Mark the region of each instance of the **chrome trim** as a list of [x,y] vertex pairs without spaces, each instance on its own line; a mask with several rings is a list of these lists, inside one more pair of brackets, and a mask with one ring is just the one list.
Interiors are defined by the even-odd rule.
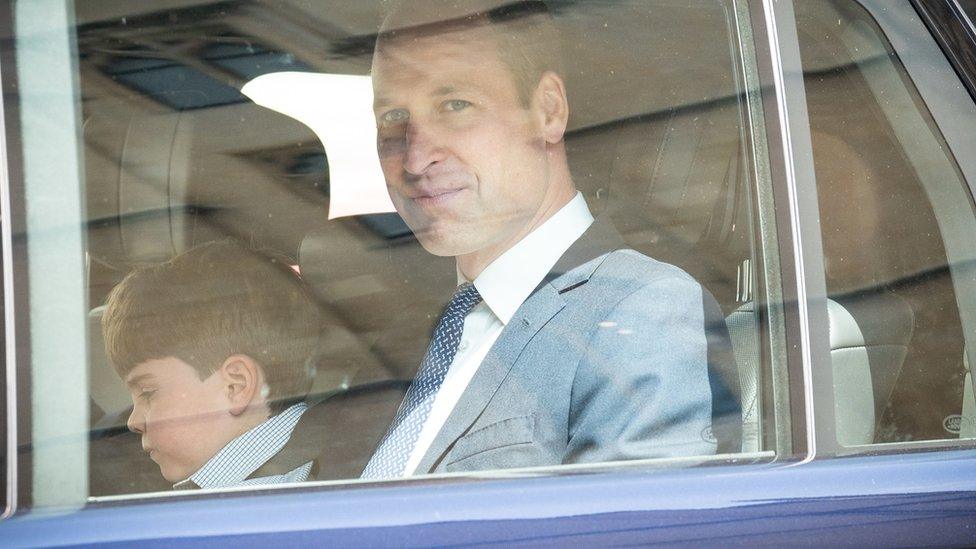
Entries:
[[234,486],[188,490],[174,490],[159,492],[148,492],[88,497],[88,504],[151,502],[179,499],[208,497],[243,493],[248,494],[296,489],[345,489],[365,486],[391,488],[422,485],[432,482],[454,481],[458,482],[492,480],[504,480],[530,478],[551,478],[575,475],[593,475],[688,469],[700,466],[718,466],[769,463],[777,457],[774,451],[756,451],[750,452],[662,458],[652,458],[624,461],[549,465],[476,471],[442,472],[379,480],[356,478],[261,485]]
[[6,509],[0,516],[0,520],[9,517],[17,511],[17,465],[18,461],[17,446],[16,365],[16,339],[15,329],[12,236],[10,186],[7,159],[5,113],[3,101],[0,99],[0,245],[2,249],[3,303],[5,348],[4,352],[7,395],[6,397],[7,439],[5,448],[7,468]]
[[817,448],[813,402],[812,365],[809,313],[801,229],[799,201],[797,193],[793,139],[789,122],[790,118],[785,87],[785,81],[774,0],[763,0],[763,4],[772,69],[782,141],[789,207],[796,275],[798,316],[804,390],[804,404],[806,427],[807,454],[798,464],[806,463],[814,459]]
[[920,440],[897,442],[874,443],[843,446],[838,455],[854,455],[887,454],[911,451],[915,452],[922,451],[948,451],[976,449],[976,439],[970,438],[942,438],[944,439]]
[[[757,334],[760,343],[765,335],[767,339],[764,349],[769,351],[770,381],[772,388],[771,401],[758,397],[756,413],[759,418],[759,441],[764,440],[768,433],[772,433],[774,440],[773,447],[780,458],[793,455],[792,421],[790,405],[788,355],[785,330],[785,320],[781,257],[782,249],[776,223],[774,190],[767,132],[767,121],[763,105],[762,79],[756,44],[756,33],[751,17],[752,12],[748,0],[733,0],[735,15],[735,25],[738,44],[741,85],[747,99],[744,103],[748,117],[749,147],[755,181],[751,188],[757,209],[753,224],[758,230],[761,261],[766,320],[765,334]],[[739,267],[745,272],[743,302],[756,300],[757,284],[752,278],[752,259],[747,259],[748,267]],[[768,413],[772,411],[772,426],[762,420]]]
[[958,0],[950,0],[954,6],[958,15],[963,22],[963,23],[968,25],[970,32],[976,35],[976,26],[964,8],[963,9]]

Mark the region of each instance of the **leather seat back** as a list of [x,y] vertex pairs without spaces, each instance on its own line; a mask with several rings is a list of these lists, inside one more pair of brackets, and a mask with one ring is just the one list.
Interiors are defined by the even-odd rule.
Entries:
[[914,328],[914,315],[909,305],[900,298],[885,292],[874,292],[836,298],[828,301],[830,353],[833,376],[836,432],[837,442],[846,446],[874,443],[876,425],[883,412],[905,359]]
[[[906,357],[913,330],[913,312],[906,302],[890,294],[876,294],[847,298],[842,301],[828,300],[830,354],[833,376],[837,441],[846,446],[874,443],[875,429]],[[743,425],[742,436],[742,452],[758,451],[761,445],[760,432],[761,413],[758,383],[761,363],[754,303],[749,301],[726,318],[740,377]],[[970,417],[976,416],[976,405],[972,404],[972,383],[967,383],[969,394]],[[976,419],[969,424],[976,425]]]
[[959,438],[976,438],[976,395],[974,389],[974,382],[972,370],[968,357],[968,352],[964,352],[965,381]]
[[[89,342],[89,354],[90,396],[94,404],[104,413],[105,417],[119,425],[98,425],[101,427],[122,426],[128,415],[127,409],[132,405],[130,396],[107,356],[102,335],[101,320],[106,306],[100,306],[91,310],[88,316]],[[100,419],[92,417],[93,422]]]

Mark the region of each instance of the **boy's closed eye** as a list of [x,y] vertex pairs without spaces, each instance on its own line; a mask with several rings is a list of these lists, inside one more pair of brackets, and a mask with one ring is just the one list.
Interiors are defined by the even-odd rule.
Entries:
[[155,385],[151,383],[153,380],[153,376],[146,374],[136,376],[125,381],[134,400],[137,399],[143,399],[148,400],[158,389]]

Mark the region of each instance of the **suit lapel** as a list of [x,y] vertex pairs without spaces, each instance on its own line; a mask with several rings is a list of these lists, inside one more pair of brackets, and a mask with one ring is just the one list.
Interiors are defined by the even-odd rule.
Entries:
[[624,240],[610,221],[602,216],[595,219],[591,225],[584,233],[560,258],[535,290],[537,291],[550,283],[561,293],[586,281],[599,264],[592,264],[593,269],[579,270],[578,268],[597,258],[619,249],[625,248]]
[[505,327],[496,342],[489,351],[455,407],[418,466],[417,472],[428,472],[436,466],[457,440],[467,432],[487,406],[492,397],[507,376],[524,348],[546,323],[565,306],[564,300],[552,286],[547,285],[529,298]]
[[[609,220],[598,217],[577,241],[561,256],[552,269],[518,310],[488,353],[457,404],[416,469],[420,473],[428,472],[437,466],[456,441],[467,432],[484,410],[526,346],[545,324],[566,305],[562,294],[585,283],[600,263],[592,260],[625,246],[622,238]],[[579,269],[586,264],[587,269]]]

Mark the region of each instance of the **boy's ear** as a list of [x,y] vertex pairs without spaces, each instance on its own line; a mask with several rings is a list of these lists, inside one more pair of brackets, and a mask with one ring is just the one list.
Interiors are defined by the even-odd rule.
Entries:
[[234,416],[242,414],[252,405],[265,402],[260,388],[265,384],[262,368],[253,359],[246,355],[232,355],[225,360],[218,371],[221,376],[224,390],[230,405],[229,410]]

